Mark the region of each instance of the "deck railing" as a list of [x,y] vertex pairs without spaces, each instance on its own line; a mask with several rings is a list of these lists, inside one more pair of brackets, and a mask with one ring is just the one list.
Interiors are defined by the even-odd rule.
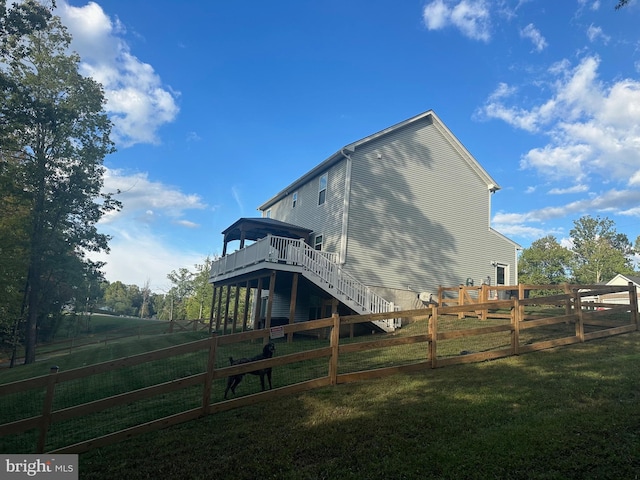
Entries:
[[227,255],[212,264],[211,277],[214,281],[216,277],[262,262],[282,263],[290,265],[301,266],[305,271],[309,272],[325,283],[328,290],[338,293],[361,308],[363,313],[385,313],[393,310],[393,304],[373,292],[366,286],[347,273],[339,266],[337,254],[315,250],[301,239],[294,239],[269,235],[242,249]]

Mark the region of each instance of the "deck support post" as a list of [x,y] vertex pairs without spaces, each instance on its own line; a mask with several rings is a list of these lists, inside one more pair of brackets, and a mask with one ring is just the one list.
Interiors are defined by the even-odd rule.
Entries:
[[[299,273],[295,272],[293,274],[290,299],[289,324],[292,325],[295,320],[295,316],[297,296],[298,285],[299,279]],[[293,332],[289,332],[287,335],[287,342],[291,343],[293,339]]]
[[245,287],[244,307],[243,317],[242,330],[243,332],[247,330],[247,324],[250,307],[249,303],[250,301],[250,282],[247,280]]
[[[272,269],[269,282],[269,294],[267,302],[267,310],[265,320],[265,329],[268,330],[271,328],[271,320],[273,301],[274,294],[275,288],[276,275],[276,271]],[[270,337],[266,336],[264,338],[264,344],[268,343]]]

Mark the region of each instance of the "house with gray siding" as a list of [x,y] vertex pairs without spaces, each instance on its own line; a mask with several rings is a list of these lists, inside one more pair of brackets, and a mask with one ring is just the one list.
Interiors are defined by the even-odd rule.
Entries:
[[[421,308],[431,293],[436,294],[439,286],[470,284],[517,285],[517,254],[520,247],[490,226],[491,198],[501,188],[431,109],[345,146],[259,206],[260,217],[239,220],[224,231],[224,255],[214,264],[210,281],[216,287],[239,285],[252,289],[260,300],[254,308],[255,317],[290,322],[321,318],[332,312],[344,314],[367,313]],[[227,256],[227,245],[240,241],[239,250]],[[394,324],[381,325],[384,330],[393,330]]]

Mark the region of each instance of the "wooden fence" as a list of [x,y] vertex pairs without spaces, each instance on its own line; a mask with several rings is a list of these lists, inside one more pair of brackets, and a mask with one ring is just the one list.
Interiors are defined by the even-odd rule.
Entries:
[[[582,286],[563,285],[561,294],[525,299],[526,287],[517,289],[522,295],[505,300],[466,303],[400,312],[367,315],[339,316],[273,328],[207,338],[199,341],[67,371],[52,370],[50,374],[0,386],[0,435],[5,453],[44,453],[79,453],[138,435],[230,409],[321,387],[388,375],[493,359],[625,333],[638,330],[638,307],[636,289],[631,285],[622,287]],[[227,376],[273,367],[276,384],[274,389],[227,400],[223,398]],[[403,317],[403,327],[393,334],[353,335],[353,327],[390,316]],[[279,348],[274,358],[227,367],[229,356],[254,352],[271,339]],[[599,294],[628,292],[629,305],[595,303],[586,308],[582,302]],[[118,422],[133,411],[136,404],[146,417],[141,421],[121,428]],[[156,377],[167,364],[177,369],[164,378]],[[243,383],[244,392],[256,387],[248,378]],[[293,378],[293,371],[304,371],[304,378]],[[122,390],[109,394],[106,385]],[[9,419],[12,409],[20,413]],[[107,423],[103,431],[96,425]],[[459,313],[473,318],[458,318]],[[58,427],[67,424],[66,432]]]

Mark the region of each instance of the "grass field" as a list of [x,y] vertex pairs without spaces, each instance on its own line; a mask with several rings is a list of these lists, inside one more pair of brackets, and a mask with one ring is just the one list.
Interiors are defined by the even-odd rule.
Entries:
[[80,455],[80,479],[141,478],[198,479],[202,478],[241,479],[271,478],[282,479],[461,479],[508,478],[556,479],[575,478],[634,479],[640,471],[640,332],[494,361],[445,368],[328,388],[222,413]]
[[[271,402],[229,411],[81,455],[80,478],[253,478],[317,479],[330,478],[633,478],[640,469],[640,378],[640,333],[636,333],[494,361],[452,367],[317,390]],[[207,360],[205,351],[91,377],[91,384],[69,382],[56,394],[55,409],[202,371]],[[48,443],[64,445],[98,435],[103,427],[123,428],[199,405],[201,390],[195,387],[100,414],[54,425]],[[205,332],[186,332],[169,335],[144,335],[77,349],[70,355],[54,356],[36,364],[0,372],[0,384],[47,373],[51,359],[64,370],[207,337]],[[424,360],[426,344],[411,345],[344,355],[340,360],[339,373]],[[509,334],[499,333],[467,339],[440,341],[439,357],[503,347],[509,343]],[[321,359],[280,367],[274,374],[274,387],[326,375],[327,363]],[[2,398],[0,423],[39,413],[43,399],[24,393],[21,398]],[[278,344],[278,355],[329,345],[326,339],[310,339]],[[225,366],[229,355],[252,355],[260,343],[247,342],[219,349],[218,363]],[[533,341],[571,334],[574,325],[559,325],[526,331]],[[445,330],[501,323],[505,320],[441,319],[439,326]],[[129,320],[112,317],[93,325],[107,333]],[[415,322],[396,333],[401,336],[426,333],[426,322]],[[249,377],[243,382],[241,395],[258,391],[257,377]],[[6,444],[2,451],[31,451],[35,439],[24,436],[24,449]],[[219,380],[212,401],[220,401],[225,382]],[[344,343],[370,340],[366,336],[340,340]]]

